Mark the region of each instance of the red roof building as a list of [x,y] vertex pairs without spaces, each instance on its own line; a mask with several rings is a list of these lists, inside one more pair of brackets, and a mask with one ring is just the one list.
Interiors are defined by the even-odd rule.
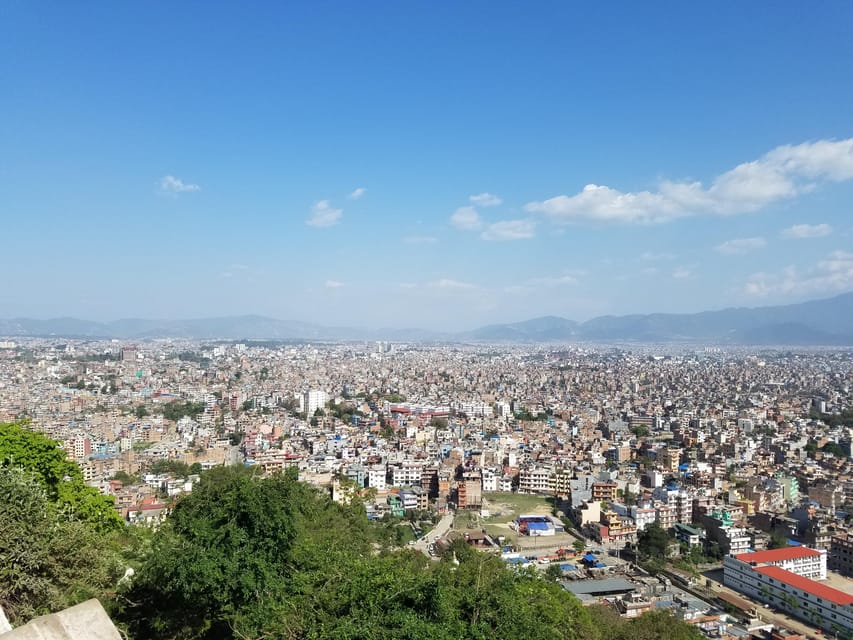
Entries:
[[774,579],[793,588],[810,594],[816,597],[821,598],[837,605],[846,606],[853,604],[853,596],[830,586],[801,576],[776,566],[764,566],[755,568],[756,572]]

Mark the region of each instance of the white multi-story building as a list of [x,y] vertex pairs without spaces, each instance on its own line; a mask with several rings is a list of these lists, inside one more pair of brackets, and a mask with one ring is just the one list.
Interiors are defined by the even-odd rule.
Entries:
[[500,478],[498,485],[500,491],[506,493],[512,492],[512,479],[509,475],[505,475]]
[[540,467],[533,466],[520,469],[519,474],[519,493],[535,494],[544,493],[550,493],[551,489],[551,484],[550,480],[551,474],[550,470]]
[[302,411],[304,412],[310,417],[314,415],[317,409],[325,407],[325,406],[329,399],[328,393],[320,390],[309,390],[303,394],[302,405]]
[[463,402],[459,403],[456,403],[455,408],[470,417],[491,417],[493,414],[493,409],[492,405],[484,402]]
[[503,417],[510,417],[512,414],[512,409],[510,403],[503,401],[498,401],[496,405],[498,416]]
[[484,468],[481,470],[482,486],[482,492],[496,492],[498,489],[498,480],[499,476],[494,469],[488,468]]
[[420,486],[423,467],[420,465],[403,464],[391,466],[392,480],[392,486],[400,487],[405,486]]
[[386,480],[387,470],[386,465],[382,464],[383,465],[373,465],[368,468],[368,479],[367,477],[368,487],[376,489],[378,491],[383,491],[386,487]]
[[826,579],[826,551],[800,547],[789,547],[779,549],[729,556],[724,559],[724,584],[761,602],[769,604],[805,621],[838,635],[843,631],[853,631],[853,596],[810,578]]
[[655,522],[657,515],[655,509],[650,507],[639,507],[635,505],[631,507],[630,514],[634,521],[636,527],[638,531],[642,531]]
[[800,576],[817,580],[826,580],[827,551],[823,550],[817,550],[805,547],[787,547],[778,549],[738,554],[732,554],[737,561],[748,564],[752,567],[767,566],[776,566]]

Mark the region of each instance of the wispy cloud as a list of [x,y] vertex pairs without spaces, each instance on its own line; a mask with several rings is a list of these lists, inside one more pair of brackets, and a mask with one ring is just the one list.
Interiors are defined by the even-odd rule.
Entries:
[[673,279],[682,280],[690,278],[692,274],[691,270],[685,267],[676,267],[671,274]]
[[795,239],[805,239],[829,236],[832,232],[832,227],[828,224],[823,223],[815,225],[805,224],[797,224],[783,230],[781,234],[783,237]]
[[325,281],[325,287],[328,289],[335,289],[340,288],[344,286],[344,283],[340,282],[341,281],[333,280],[330,279]]
[[739,238],[727,241],[720,244],[715,247],[716,251],[722,254],[729,255],[740,255],[764,248],[766,245],[766,240],[762,237],[751,237],[749,238]]
[[492,241],[500,241],[517,240],[533,238],[535,234],[535,224],[532,220],[526,219],[521,219],[517,220],[512,220],[496,222],[488,225],[481,235],[482,239]]
[[538,286],[553,287],[567,285],[574,285],[578,283],[578,276],[582,275],[586,272],[580,270],[570,273],[565,273],[561,275],[535,278],[530,281],[530,284]]
[[452,279],[445,278],[428,283],[428,286],[432,288],[446,290],[472,290],[477,288],[476,285]]
[[675,259],[676,257],[673,253],[663,252],[658,253],[654,252],[645,252],[640,255],[640,259],[643,261],[649,262],[670,261]]
[[504,293],[519,294],[530,294],[536,292],[541,292],[547,289],[553,289],[561,287],[578,285],[581,276],[586,275],[587,271],[579,269],[567,271],[555,276],[547,276],[531,278],[522,282],[505,286],[501,289]]
[[414,245],[425,245],[434,244],[438,242],[438,238],[431,236],[426,236],[414,235],[412,236],[407,236],[402,239],[404,243]]
[[367,193],[367,189],[363,187],[358,187],[349,194],[348,198],[352,200],[357,200],[363,197]]
[[741,164],[715,178],[708,188],[698,181],[664,181],[654,191],[624,192],[607,186],[588,184],[576,195],[561,195],[539,202],[526,204],[526,211],[543,214],[559,224],[582,219],[626,223],[646,223],[663,222],[687,216],[704,214],[729,215],[755,211],[781,200],[788,199],[813,190],[825,182],[838,182],[853,179],[853,138],[839,141],[827,140],[777,147],[757,160]]
[[849,290],[853,285],[853,253],[838,250],[832,253],[812,267],[802,270],[792,265],[775,274],[761,272],[751,275],[742,289],[749,296],[761,297],[773,294],[794,295],[805,295]]
[[502,199],[496,195],[485,192],[480,194],[469,196],[469,201],[474,205],[482,207],[498,206],[498,205],[502,204]]
[[453,214],[450,219],[451,224],[458,229],[470,231],[481,229],[483,223],[476,209],[471,206],[465,206],[457,209]]
[[305,224],[318,228],[325,228],[333,226],[339,223],[343,214],[343,210],[331,207],[328,200],[321,200],[313,205],[311,213]]
[[182,180],[172,175],[166,175],[158,182],[159,190],[162,194],[175,195],[182,193],[197,192],[201,190],[201,188],[198,184],[186,183]]

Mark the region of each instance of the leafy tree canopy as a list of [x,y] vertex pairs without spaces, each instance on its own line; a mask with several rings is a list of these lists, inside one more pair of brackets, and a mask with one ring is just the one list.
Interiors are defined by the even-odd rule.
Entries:
[[124,570],[116,548],[106,536],[82,520],[68,519],[61,506],[51,500],[40,478],[34,473],[18,467],[0,466],[0,597],[0,605],[14,624],[21,624],[36,616],[56,611],[95,596],[108,597]]
[[371,543],[371,530],[360,505],[342,507],[289,473],[262,479],[245,469],[219,468],[205,474],[193,493],[181,499],[164,527],[156,534],[152,551],[124,595],[121,616],[136,639],[167,638],[183,639],[256,637],[295,638],[483,638],[564,638],[569,640],[598,637],[580,603],[556,582],[544,580],[538,574],[508,570],[499,558],[475,551],[459,542],[438,564],[411,550],[381,551]]
[[83,520],[101,530],[119,530],[125,525],[113,506],[114,502],[111,497],[100,494],[98,490],[85,484],[80,469],[76,463],[67,459],[66,453],[57,441],[47,438],[44,434],[28,429],[26,422],[0,424],[0,466],[18,468],[34,475],[46,491],[48,498],[64,509],[67,515]]

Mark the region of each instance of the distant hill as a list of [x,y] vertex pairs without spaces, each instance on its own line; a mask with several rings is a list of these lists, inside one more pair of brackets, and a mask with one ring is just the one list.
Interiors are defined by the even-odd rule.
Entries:
[[593,340],[673,341],[680,340],[696,340],[725,342],[737,344],[846,345],[853,344],[853,292],[831,298],[790,305],[753,308],[734,308],[690,314],[659,314],[598,317],[581,324],[578,331],[578,337]]
[[571,339],[576,336],[579,324],[574,321],[555,316],[547,316],[516,323],[490,325],[461,334],[458,336],[466,339],[478,341],[555,341]]
[[445,333],[419,329],[369,329],[349,327],[333,327],[254,315],[183,320],[125,319],[104,323],[65,317],[47,320],[20,318],[0,320],[0,335],[136,339],[159,337],[213,339],[282,340],[384,340],[418,342],[424,341],[529,342],[602,341],[662,342],[697,341],[727,344],[786,345],[853,345],[853,291],[831,298],[789,305],[752,308],[733,308],[689,314],[653,314],[597,317],[582,323],[555,316],[547,316],[520,322],[488,325],[467,332]]

